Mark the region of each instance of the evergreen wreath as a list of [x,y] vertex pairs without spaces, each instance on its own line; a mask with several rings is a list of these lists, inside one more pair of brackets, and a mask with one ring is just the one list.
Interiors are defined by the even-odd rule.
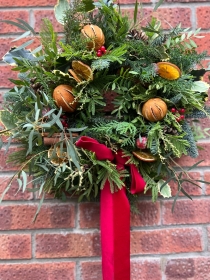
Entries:
[[[153,202],[160,194],[164,197],[171,197],[170,181],[175,181],[178,185],[177,197],[181,191],[189,197],[181,185],[185,180],[197,186],[197,180],[192,179],[186,169],[177,172],[176,158],[186,155],[198,157],[196,138],[189,120],[208,117],[209,108],[204,105],[208,95],[209,85],[199,78],[206,72],[201,63],[207,53],[198,53],[193,38],[199,37],[199,29],[194,32],[183,28],[179,25],[166,31],[162,29],[160,20],[152,15],[150,21],[144,26],[140,23],[144,20],[137,18],[139,3],[135,4],[133,23],[121,12],[120,7],[111,0],[100,0],[96,2],[89,0],[75,0],[73,7],[65,0],[60,0],[55,7],[55,18],[63,25],[63,33],[61,37],[55,32],[49,19],[44,19],[38,35],[28,23],[20,19],[16,21],[4,21],[20,28],[25,32],[15,40],[34,37],[40,41],[40,46],[31,51],[25,48],[33,43],[33,38],[21,45],[10,50],[2,59],[13,67],[12,71],[18,71],[18,79],[12,81],[15,86],[4,95],[4,110],[0,110],[0,119],[4,126],[0,134],[8,136],[7,151],[13,139],[21,143],[19,150],[8,156],[8,161],[15,163],[19,168],[3,194],[8,190],[13,180],[18,179],[19,189],[25,191],[28,183],[27,174],[32,175],[37,188],[33,189],[42,197],[42,202],[46,193],[53,193],[55,197],[64,199],[68,196],[77,196],[80,201],[84,199],[96,199],[108,179],[112,193],[130,184],[130,171],[126,168],[118,171],[115,163],[108,160],[99,160],[92,151],[80,148],[76,144],[79,138],[83,136],[93,138],[115,152],[121,150],[128,163],[136,166],[146,183],[145,192],[151,189]],[[127,188],[128,197],[132,201],[137,197]],[[158,1],[154,9],[155,12],[162,1]]]

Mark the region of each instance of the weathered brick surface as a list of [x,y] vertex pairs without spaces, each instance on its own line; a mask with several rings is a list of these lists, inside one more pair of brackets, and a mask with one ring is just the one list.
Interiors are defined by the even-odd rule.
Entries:
[[131,232],[131,254],[135,255],[138,254],[169,254],[173,253],[196,252],[202,252],[202,240],[201,238],[202,232],[200,228],[171,228],[169,229],[152,230],[142,231],[135,231],[135,230]]
[[100,256],[100,239],[98,233],[82,233],[84,234],[76,233],[70,233],[65,235],[59,234],[36,234],[36,258],[52,258],[75,257],[83,257]]
[[209,182],[209,184],[205,184],[205,193],[206,195],[210,195],[210,171],[206,171],[204,174],[204,180],[208,182]]
[[131,217],[131,225],[132,227],[141,226],[148,226],[159,225],[160,223],[160,202],[152,203],[154,202],[148,201],[140,201],[138,204],[138,214],[132,214]]
[[209,20],[210,14],[210,7],[204,6],[203,7],[199,7],[196,9],[197,23],[197,27],[199,28],[206,29],[210,28],[210,24]]
[[[49,200],[44,203],[35,224],[31,223],[38,206],[37,197],[33,198],[33,194],[20,192],[14,197],[18,184],[14,183],[0,206],[0,265],[0,280],[102,280],[100,256],[101,252],[99,227],[100,223],[100,210],[99,203],[82,203],[77,206],[75,202],[61,203]],[[210,185],[201,183],[202,189],[184,182],[183,188],[193,197],[193,201],[184,198],[182,194],[175,207],[174,213],[171,212],[172,200],[159,200],[153,205],[150,192],[144,199],[140,198],[138,205],[139,215],[131,214],[131,280],[210,280],[210,196]],[[210,25],[209,20],[210,8],[210,2],[205,0],[166,0],[154,15],[163,21],[163,28],[167,29],[181,22],[182,27],[187,27],[202,28],[200,35],[204,35],[204,38],[195,39],[199,53],[206,50],[210,56]],[[47,17],[52,21],[56,31],[63,32],[62,25],[56,22],[53,12],[53,7],[56,2],[41,0],[34,2],[24,1],[6,1],[0,0],[0,19],[14,20],[19,17],[32,24],[36,31],[40,30],[42,18]],[[0,107],[3,93],[13,85],[7,78],[17,78],[17,72],[11,71],[11,67],[2,63],[1,58],[12,46],[20,45],[25,39],[15,42],[10,41],[25,31],[5,23],[0,23]],[[199,160],[205,159],[192,173],[193,178],[210,181],[210,145],[209,136],[206,132],[201,143],[197,143],[204,148],[197,159],[185,157],[178,161],[182,166],[191,166]],[[15,172],[15,167],[5,162],[6,156],[3,149],[0,153],[0,196],[6,185],[5,179]],[[139,9],[139,16],[143,13],[145,19],[139,18],[139,24],[144,25],[151,19],[154,3],[150,0],[143,0],[143,10]],[[133,18],[135,0],[122,0],[121,4],[125,4],[121,9]],[[210,121],[206,119],[200,119],[200,130],[210,126]],[[36,42],[27,48],[33,49],[40,43]],[[172,184],[172,194],[175,195],[177,187]],[[210,61],[208,57],[203,63],[206,68]],[[208,82],[209,73],[205,73],[204,80]],[[74,258],[71,263],[67,258]],[[49,195],[47,199],[53,199]],[[206,103],[210,105],[210,100]]]
[[[147,280],[154,279],[154,274],[155,276],[155,280],[160,280],[162,279],[161,274],[161,266],[159,261],[157,260],[146,260],[144,261],[136,259],[131,261],[131,280]],[[86,261],[88,262],[82,262],[81,265],[81,280],[102,280],[101,262],[92,262]]]
[[[26,11],[21,10],[17,10],[10,12],[12,11],[6,10],[0,10],[0,19],[3,20],[11,20],[13,21],[18,18],[19,19],[26,20],[24,21],[29,22],[29,12],[25,10]],[[13,33],[13,34],[17,32],[23,32],[23,30],[13,25],[6,23],[1,23],[0,26],[0,34],[9,34]]]
[[45,0],[38,0],[35,2],[27,0],[19,1],[11,1],[13,0],[5,1],[1,0],[0,3],[0,7],[29,7],[46,6],[50,6],[54,7],[56,1],[52,0],[47,1]]
[[[183,181],[182,187],[190,196],[194,196],[201,195],[202,193],[202,184],[199,182],[193,181],[193,182],[198,185],[195,185],[187,181],[185,181],[184,183]],[[172,195],[175,196],[177,193],[179,188],[178,184],[173,181],[169,183],[172,191]],[[189,175],[190,175],[190,179],[197,180],[202,180],[202,178],[200,172],[190,172]],[[184,176],[181,178],[189,179],[189,177],[185,176]],[[184,195],[181,191],[179,195],[180,196],[184,196]]]
[[99,228],[100,224],[100,207],[99,203],[81,203],[79,206],[79,224],[80,228],[95,228],[95,227]]
[[188,156],[183,156],[179,159],[177,161],[178,164],[182,166],[190,167],[197,163],[198,162],[202,160],[203,160],[199,165],[199,167],[205,167],[203,166],[209,167],[210,165],[210,143],[199,143],[199,146],[203,148],[200,150],[199,151],[199,156],[196,158],[192,158]]
[[155,276],[155,280],[160,280],[162,279],[161,270],[161,265],[159,261],[157,260],[140,260],[136,259],[138,260],[132,260],[131,263],[131,280],[145,280],[154,279]]
[[4,234],[0,236],[0,245],[1,243],[0,250],[0,258],[1,260],[8,259],[31,259],[32,255],[31,254],[31,238],[30,234]]
[[[156,17],[162,21],[162,27],[165,29],[170,29],[172,25],[174,27],[180,23],[182,24],[182,27],[189,27],[191,24],[191,10],[188,8],[172,8],[169,7],[165,8],[159,8],[154,14],[152,9],[148,8],[143,9],[143,12],[139,9],[138,16],[141,25],[145,26],[146,24],[150,22],[152,15],[156,16]],[[132,20],[134,13],[134,9],[132,8],[125,8],[127,9],[122,9],[122,13],[127,14]],[[142,13],[143,14],[143,18],[142,15]]]
[[171,210],[172,208],[172,201],[164,201],[163,204],[163,224],[195,224],[200,223],[204,224],[206,223],[210,223],[210,199],[193,199],[192,202],[189,198],[185,200],[180,200],[176,202],[175,208],[173,214]]
[[20,204],[10,205],[0,205],[0,230],[7,230],[24,229],[59,228],[74,228],[74,216],[75,218],[74,206],[71,204],[58,204],[54,203],[52,204],[44,204],[41,209],[35,223],[32,222],[38,206],[38,204],[18,205]]
[[172,259],[167,261],[166,266],[165,272],[166,274],[166,280],[183,280],[187,279],[198,280],[207,280],[209,279],[210,271],[210,258],[208,257],[197,257],[193,258],[186,258]]
[[77,280],[75,277],[75,263],[73,262],[57,262],[51,263],[53,262],[49,263],[37,263],[9,264],[0,264],[0,274],[1,280],[38,280],[36,279],[43,280]]
[[55,18],[54,13],[52,10],[36,10],[34,11],[35,25],[35,30],[38,31],[39,31],[42,24],[42,20],[43,18],[47,18],[51,21],[53,25],[54,31],[59,32],[63,32],[63,27],[60,23],[59,24]]
[[0,65],[0,78],[1,76],[0,84],[0,88],[11,88],[15,85],[13,83],[8,80],[9,79],[16,79],[17,77],[17,72],[11,71],[11,68],[13,68],[9,65],[2,65],[4,64]]
[[194,38],[194,40],[196,43],[198,47],[197,50],[200,53],[206,51],[208,56],[210,55],[210,33],[206,33],[203,32],[199,33],[199,36],[205,36],[202,38]]

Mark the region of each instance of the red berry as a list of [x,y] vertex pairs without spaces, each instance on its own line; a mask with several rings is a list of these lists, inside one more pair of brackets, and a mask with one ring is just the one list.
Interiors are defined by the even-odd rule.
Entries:
[[147,138],[146,137],[142,137],[137,139],[136,140],[136,146],[140,149],[145,149],[146,147],[147,142]]
[[181,120],[181,118],[179,117],[175,119],[177,120],[175,121],[180,122]]
[[183,108],[182,108],[179,110],[180,114],[184,114],[185,113],[185,109]]
[[174,113],[176,112],[176,108],[171,108],[171,112]]
[[183,120],[185,119],[185,116],[184,115],[180,115],[180,119]]
[[102,55],[102,53],[99,49],[96,54],[98,56],[96,57],[101,57]]
[[99,50],[102,52],[105,52],[106,50],[105,46],[101,46]]

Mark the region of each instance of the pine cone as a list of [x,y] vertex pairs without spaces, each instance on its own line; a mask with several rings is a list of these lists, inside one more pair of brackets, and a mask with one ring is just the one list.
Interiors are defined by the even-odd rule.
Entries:
[[43,87],[41,83],[40,82],[36,82],[37,78],[35,77],[31,79],[30,80],[30,85],[33,90],[38,93],[39,91],[43,89]]
[[127,37],[127,38],[131,40],[132,39],[137,40],[141,40],[145,42],[149,41],[148,40],[148,37],[145,32],[136,30],[137,29],[132,29],[128,32]]
[[178,131],[175,129],[171,127],[165,126],[163,129],[163,131],[165,134],[178,135]]

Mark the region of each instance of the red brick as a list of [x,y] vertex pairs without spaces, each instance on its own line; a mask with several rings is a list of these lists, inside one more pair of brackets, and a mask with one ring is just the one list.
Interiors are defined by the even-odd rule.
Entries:
[[206,6],[202,6],[204,7],[198,7],[196,8],[197,24],[197,28],[207,29],[210,28],[210,24],[209,20],[210,14],[210,7]]
[[97,262],[95,261],[93,262],[81,262],[81,280],[102,280],[102,275],[101,262]]
[[204,32],[197,34],[200,36],[205,36],[202,38],[195,38],[193,39],[196,43],[198,47],[197,50],[200,53],[204,51],[207,51],[207,55],[210,55],[210,33],[202,33]]
[[70,233],[65,235],[59,234],[36,234],[36,258],[46,258],[79,257],[83,257],[100,256],[100,239],[98,233]]
[[12,68],[11,66],[3,64],[4,65],[0,65],[0,79],[1,83],[0,84],[0,88],[13,88],[14,86],[14,84],[8,80],[11,79],[17,79],[17,72],[11,70]]
[[207,227],[208,241],[208,251],[210,251],[210,226]]
[[6,259],[31,259],[31,238],[30,234],[13,234],[11,235],[7,234],[3,234],[5,235],[0,235],[0,245],[1,243],[0,250],[0,258],[1,260]]
[[0,7],[29,7],[46,6],[53,6],[57,3],[53,0],[48,0],[50,1],[42,0],[38,0],[35,2],[27,0],[19,1],[14,1],[10,0],[5,2],[6,1],[0,0]]
[[[29,22],[29,13],[28,11],[20,10],[14,10],[12,12],[7,10],[5,11],[0,11],[0,16],[1,20],[11,20],[13,21],[18,18],[19,19],[21,19],[27,22]],[[10,24],[4,23],[1,22],[0,27],[0,34],[9,34],[13,33],[14,34],[18,32],[24,32],[23,30],[15,26]]]
[[196,158],[192,158],[188,156],[183,156],[179,159],[175,161],[179,164],[179,165],[189,167],[193,166],[193,165],[201,160],[204,160],[197,166],[200,167],[205,167],[203,166],[209,167],[210,163],[210,143],[199,143],[199,146],[203,148],[200,150],[199,151],[199,156]]
[[157,260],[140,260],[136,259],[131,261],[131,280],[150,280],[154,279],[154,274],[155,276],[155,280],[160,280],[162,279],[160,262]]
[[[194,182],[200,186],[200,187],[197,186],[192,184],[192,183],[185,181],[187,182],[183,182],[182,186],[185,191],[191,196],[201,195],[202,193],[202,187],[201,189],[202,184],[198,182]],[[174,182],[170,182],[170,186],[172,190],[172,196],[175,196],[177,194],[178,188],[178,184],[173,181]],[[190,172],[189,174],[190,178],[194,179],[195,180],[202,180],[200,172]],[[183,196],[185,195],[181,192],[180,192],[179,196]],[[189,177],[184,176],[181,178],[184,178],[189,179]]]
[[0,206],[0,230],[28,229],[56,228],[70,228],[74,227],[75,211],[74,207],[71,203],[65,204],[49,204],[47,203],[42,205],[41,209],[35,223],[32,223],[35,214],[38,206],[38,204],[22,205],[4,205]]
[[131,254],[135,255],[142,254],[165,254],[176,253],[193,252],[197,252],[202,251],[202,239],[201,241],[202,234],[202,230],[199,228],[175,228],[171,229],[150,230],[144,231],[131,231]]
[[80,228],[99,228],[100,218],[100,208],[99,203],[80,203],[79,206],[79,224]]
[[[191,26],[191,9],[187,8],[170,8],[166,7],[168,8],[159,8],[154,14],[153,9],[147,8],[143,9],[143,14],[141,10],[139,10],[138,17],[138,19],[141,25],[145,26],[146,24],[150,22],[151,18],[152,14],[162,22],[162,28],[166,29],[170,29],[172,25],[172,27],[174,27],[180,23],[182,24],[182,27],[187,27]],[[122,9],[123,14],[127,14],[129,18],[133,19],[134,9],[132,8],[125,8],[127,9]]]
[[1,280],[35,280],[39,279],[42,280],[76,280],[75,273],[76,268],[74,262],[54,262],[52,263],[30,263],[24,264],[26,263],[18,264],[0,264],[0,274]]
[[167,261],[166,266],[165,275],[166,273],[166,280],[183,280],[187,279],[202,280],[207,280],[209,279],[210,271],[210,258],[208,257],[197,257],[193,258],[186,258],[172,259]]
[[[204,173],[204,180],[208,182],[210,182],[210,172],[206,171]],[[210,184],[205,184],[205,193],[206,195],[210,195]]]
[[47,18],[51,21],[53,25],[54,31],[59,32],[63,32],[63,25],[62,25],[56,21],[58,20],[55,19],[54,12],[53,10],[34,10],[35,24],[35,29],[36,31],[40,31],[40,28],[42,24],[42,20],[43,18]]
[[[16,180],[14,180],[11,185],[10,189],[8,191],[5,195],[3,200],[29,200],[33,199],[33,193],[31,192],[26,192],[28,191],[23,192],[21,191],[17,192],[19,187],[19,186]],[[0,198],[3,192],[6,188],[8,184],[10,179],[12,179],[9,177],[1,177],[0,194]],[[32,184],[31,183],[26,187],[28,188],[32,188]]]
[[140,226],[148,226],[159,225],[160,223],[160,202],[152,203],[154,202],[148,201],[140,201],[138,204],[138,214],[132,214],[131,217],[131,226],[135,226],[133,227]]
[[[155,280],[161,280],[161,269],[159,261],[155,260],[144,260],[146,261],[138,260],[132,260],[131,263],[131,280],[148,280],[153,279],[153,278],[155,274]],[[81,280],[93,280],[97,279],[98,280],[102,280],[101,262],[81,262]]]
[[210,199],[194,199],[192,200],[192,201],[189,199],[185,200],[180,200],[176,202],[175,208],[173,214],[171,210],[172,208],[172,201],[164,201],[163,204],[163,223],[164,225],[175,224],[195,224],[200,223],[204,224],[210,222]]

